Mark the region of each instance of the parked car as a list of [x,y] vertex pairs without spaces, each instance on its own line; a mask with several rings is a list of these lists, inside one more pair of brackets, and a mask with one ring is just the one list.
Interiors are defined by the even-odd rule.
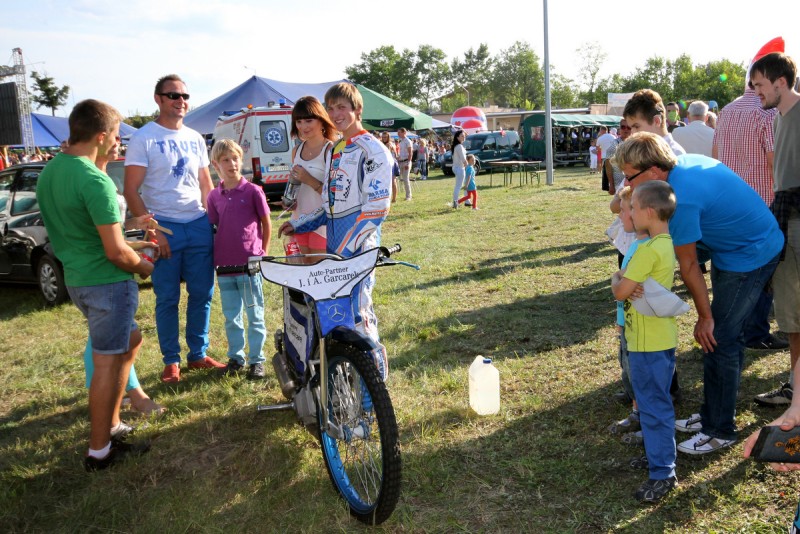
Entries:
[[44,161],[14,166],[0,172],[0,281],[30,284],[37,284],[47,304],[52,306],[62,303],[69,299],[64,281],[63,266],[54,254],[43,223],[36,197],[36,186],[39,175],[45,165]]
[[[516,131],[506,130],[481,132],[467,136],[464,142],[466,153],[474,155],[476,174],[485,167],[485,163],[494,162],[521,160],[521,143],[519,135]],[[443,170],[446,175],[453,175],[452,166],[452,151],[444,153]]]
[[[63,266],[54,254],[41,216],[36,198],[36,187],[39,175],[47,162],[37,162],[14,166],[0,172],[0,282],[7,282],[38,285],[47,305],[54,306],[69,300],[64,280]],[[124,173],[124,159],[109,162],[106,170],[119,191],[122,192]],[[136,239],[141,232],[137,231],[126,232],[129,239]]]

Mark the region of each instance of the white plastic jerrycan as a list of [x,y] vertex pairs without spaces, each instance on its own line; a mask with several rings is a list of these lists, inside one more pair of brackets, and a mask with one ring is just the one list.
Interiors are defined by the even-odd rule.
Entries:
[[500,406],[500,389],[499,372],[496,367],[492,364],[492,360],[479,355],[474,360],[469,369],[469,403],[471,408],[479,415],[489,415],[498,413]]

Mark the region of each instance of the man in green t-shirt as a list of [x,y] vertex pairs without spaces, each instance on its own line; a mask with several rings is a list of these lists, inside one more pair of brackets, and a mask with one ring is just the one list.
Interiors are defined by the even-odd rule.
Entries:
[[94,375],[89,392],[91,431],[85,466],[88,471],[107,468],[127,454],[146,452],[150,445],[125,443],[111,427],[112,419],[117,416],[129,370],[142,343],[142,337],[133,317],[138,306],[138,287],[131,273],[147,277],[153,271],[153,264],[143,259],[125,243],[115,186],[109,177],[97,169],[94,162],[97,157],[105,155],[119,140],[120,115],[113,107],[95,100],[85,100],[75,106],[69,118],[70,135],[69,146],[46,166],[38,179],[37,198],[54,252],[64,266],[65,281],[72,300],[87,319],[93,346]]

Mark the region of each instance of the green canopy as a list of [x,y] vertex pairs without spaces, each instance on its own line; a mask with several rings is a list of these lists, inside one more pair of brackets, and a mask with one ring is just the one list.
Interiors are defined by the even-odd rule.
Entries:
[[[545,160],[546,152],[544,140],[544,134],[545,114],[541,113],[526,117],[522,122],[523,140],[523,154],[530,159],[539,160]],[[551,114],[552,129],[561,128],[590,128],[595,132],[601,125],[609,128],[617,127],[622,117],[613,115],[575,114]],[[554,154],[554,161],[569,159],[580,161],[588,157],[588,147],[585,152],[579,151],[564,155],[558,153]]]
[[357,87],[362,96],[364,103],[362,118],[362,124],[366,130],[396,130],[403,127],[409,130],[423,130],[432,128],[432,117],[383,95],[376,92],[358,83]]

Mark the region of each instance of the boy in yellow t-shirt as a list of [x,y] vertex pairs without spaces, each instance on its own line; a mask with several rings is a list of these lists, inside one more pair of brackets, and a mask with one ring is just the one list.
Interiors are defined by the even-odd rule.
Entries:
[[634,495],[638,501],[651,503],[658,502],[678,484],[675,472],[676,448],[674,434],[674,410],[669,390],[675,367],[675,349],[677,345],[677,325],[674,317],[645,316],[637,312],[630,301],[634,293],[647,278],[651,277],[664,287],[671,288],[674,280],[675,258],[672,240],[668,232],[668,222],[675,209],[676,199],[671,187],[664,181],[652,181],[639,185],[634,191],[632,201],[632,217],[634,226],[638,232],[646,232],[651,236],[651,240],[640,244],[625,270],[618,271],[612,278],[612,290],[616,299],[625,302],[625,333],[629,351],[630,377],[638,404],[647,460],[638,464],[649,468],[649,480],[640,486]]

